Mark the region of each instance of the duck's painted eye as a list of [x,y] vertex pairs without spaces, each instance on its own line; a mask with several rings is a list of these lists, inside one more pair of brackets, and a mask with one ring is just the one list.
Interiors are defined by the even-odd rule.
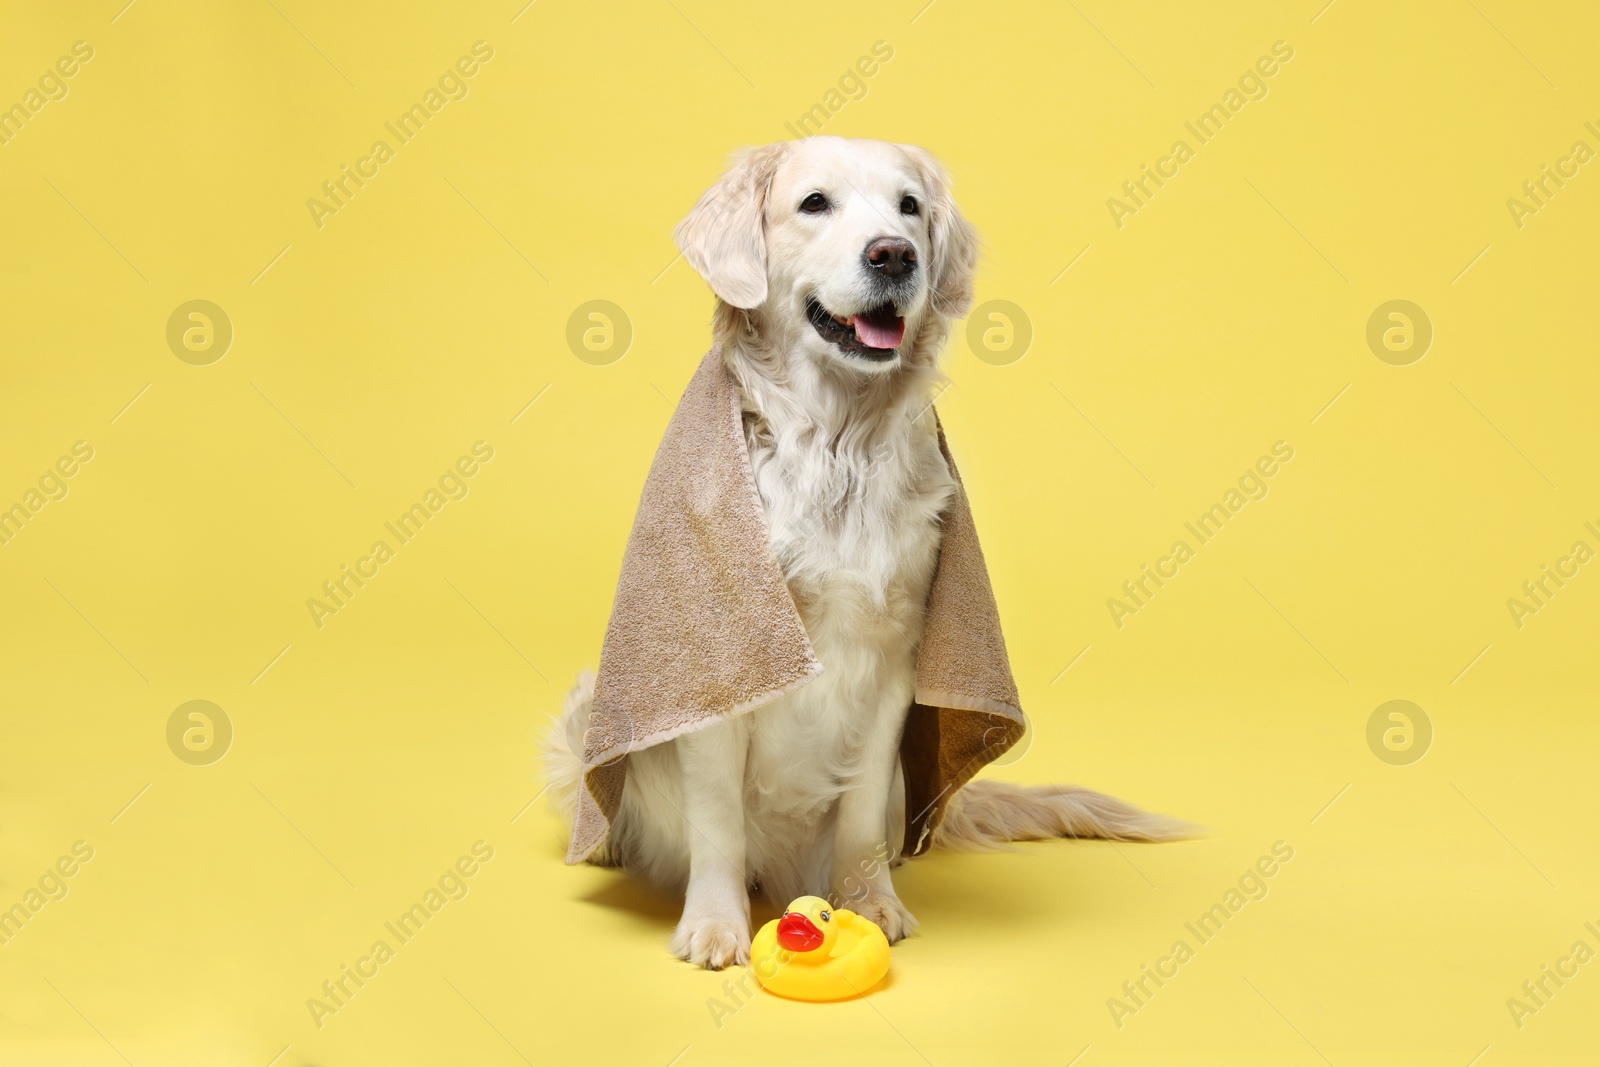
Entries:
[[907,215],[918,215],[920,210],[919,202],[914,196],[905,195],[900,203],[900,213]]
[[830,912],[825,909],[818,914],[822,922],[826,923],[830,921]]
[[826,197],[819,192],[813,192],[804,198],[800,205],[800,210],[805,213],[816,214],[827,210],[830,205]]

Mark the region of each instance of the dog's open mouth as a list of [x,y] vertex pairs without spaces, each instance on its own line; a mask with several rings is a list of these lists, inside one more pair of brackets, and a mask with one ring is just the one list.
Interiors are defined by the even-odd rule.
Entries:
[[836,316],[829,312],[815,298],[807,300],[807,315],[819,335],[846,353],[872,361],[887,361],[895,358],[897,349],[904,339],[905,323],[892,302],[849,316]]

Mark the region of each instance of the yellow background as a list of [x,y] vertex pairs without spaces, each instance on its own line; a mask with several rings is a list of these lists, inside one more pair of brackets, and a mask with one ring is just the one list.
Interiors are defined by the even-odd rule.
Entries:
[[[0,50],[0,104],[18,100],[79,39],[96,54],[0,153],[0,505],[15,503],[80,439],[95,455],[0,553],[4,751],[0,783],[0,906],[10,906],[80,839],[95,855],[0,953],[0,1059],[26,1064],[713,1063],[1385,1064],[1500,1065],[1594,1062],[1600,963],[1590,963],[1519,1030],[1505,1003],[1600,921],[1594,704],[1600,568],[1590,564],[1519,630],[1505,603],[1600,521],[1593,310],[1600,176],[1592,162],[1519,230],[1505,202],[1600,122],[1592,8],[1482,0],[1209,5],[737,4],[695,0],[417,6],[110,1],[8,7]],[[729,976],[692,971],[664,951],[676,910],[606,870],[562,867],[559,825],[535,797],[532,738],[578,669],[595,662],[638,489],[673,402],[707,345],[710,295],[672,248],[670,229],[738,146],[776,140],[881,39],[895,52],[825,132],[920,143],[942,157],[986,246],[977,295],[1023,308],[1034,340],[1018,362],[980,362],[957,327],[940,407],[975,507],[1033,737],[1002,777],[1084,783],[1209,825],[1212,837],[1158,848],[1058,841],[987,856],[932,855],[897,874],[922,932],[896,949],[891,984],[864,1001],[813,1007],[762,997],[717,1024],[709,1005]],[[1106,601],[1279,439],[1296,449],[1271,486],[1119,630]],[[305,1003],[480,839],[495,858],[336,1015],[315,1026]],[[480,39],[495,51],[455,100],[319,230],[305,204]],[[1296,851],[1256,900],[1119,1029],[1106,1005],[1279,839]],[[495,457],[320,630],[305,605],[479,439]],[[1281,39],[1295,57],[1120,230],[1105,204]],[[1392,298],[1424,307],[1436,336],[1420,362],[1392,367],[1366,347],[1368,315]],[[236,735],[220,763],[187,766],[166,745],[168,716],[192,698],[224,708]],[[1425,759],[1394,767],[1367,748],[1367,717],[1392,698],[1423,707],[1435,733]],[[167,348],[167,318],[195,298],[220,304],[236,332],[224,359],[194,367]],[[625,309],[634,339],[620,362],[580,362],[564,339],[572,310],[600,298]]]

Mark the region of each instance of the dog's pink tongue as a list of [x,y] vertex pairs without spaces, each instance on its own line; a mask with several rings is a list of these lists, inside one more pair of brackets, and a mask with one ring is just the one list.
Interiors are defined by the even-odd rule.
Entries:
[[866,346],[877,349],[895,349],[901,344],[905,331],[905,324],[903,318],[884,316],[876,321],[857,314],[852,321],[859,338]]

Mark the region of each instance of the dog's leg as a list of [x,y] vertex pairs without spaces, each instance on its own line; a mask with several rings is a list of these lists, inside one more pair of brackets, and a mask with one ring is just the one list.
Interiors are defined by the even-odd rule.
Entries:
[[673,742],[679,756],[684,817],[688,825],[690,871],[683,914],[670,946],[675,955],[710,970],[749,962],[750,908],[746,871],[743,790],[749,725],[740,717],[682,736]]
[[888,840],[891,795],[898,763],[898,750],[909,703],[909,695],[903,701],[896,697],[887,698],[879,709],[865,741],[860,778],[841,794],[835,832],[830,894],[836,906],[850,909],[876,923],[892,943],[911,933],[917,922],[896,895],[890,875],[890,864],[901,842]]

